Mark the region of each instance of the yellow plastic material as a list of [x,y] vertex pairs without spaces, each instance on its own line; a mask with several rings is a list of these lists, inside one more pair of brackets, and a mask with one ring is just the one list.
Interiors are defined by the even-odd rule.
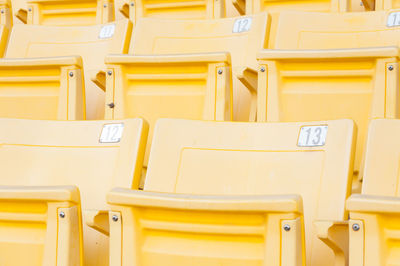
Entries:
[[352,195],[348,200],[346,205],[350,213],[350,265],[363,265],[367,266],[378,265],[400,265],[400,252],[398,244],[398,237],[400,230],[400,212],[399,167],[400,140],[398,136],[400,132],[400,120],[388,119],[378,119],[371,122],[368,134],[368,138],[366,148],[362,194],[356,195]]
[[365,7],[367,11],[371,11],[375,10],[377,11],[384,10],[388,10],[400,8],[400,1],[398,0],[362,0]]
[[325,12],[340,12],[349,11],[351,4],[350,0],[318,0],[314,1],[306,0],[294,0],[290,1],[282,0],[245,0],[245,6],[246,14],[255,14],[259,12],[265,11],[273,13],[278,13],[282,11],[302,11]]
[[[307,265],[333,265],[333,252],[318,239],[312,224],[313,220],[342,220],[346,217],[344,201],[349,196],[355,137],[355,126],[351,120],[347,120],[301,123],[259,123],[213,122],[166,119],[159,119],[155,130],[144,191],[121,189],[115,189],[108,194],[108,202],[118,220],[110,225],[110,265],[139,265],[144,266],[177,265],[305,265],[305,250],[307,250]],[[326,142],[320,146],[308,147],[298,146],[299,133],[303,126],[327,126]],[[304,250],[303,213],[301,197],[303,201],[306,245]]]
[[[106,119],[120,119],[128,117],[143,117],[150,123],[150,129],[148,149],[149,152],[153,126],[157,118],[177,118],[215,120],[232,120],[232,107],[234,118],[248,121],[249,116],[255,117],[256,101],[255,89],[257,82],[257,68],[256,52],[265,46],[268,21],[268,16],[264,13],[255,16],[214,20],[190,20],[142,19],[135,27],[129,52],[131,55],[106,56],[107,69],[106,86]],[[249,28],[237,25],[239,19],[241,23],[250,23]],[[238,33],[233,32],[234,28],[244,30]],[[237,77],[232,78],[232,68]]]
[[[148,126],[142,119],[133,119],[118,121],[50,121],[0,119],[0,157],[2,173],[0,180],[0,266],[71,265],[108,265],[108,236],[86,226],[99,223],[96,219],[102,212],[88,210],[106,210],[105,194],[115,185],[127,188],[138,186],[132,183],[139,181]],[[105,125],[123,123],[123,131],[119,142],[99,142],[103,140],[117,140],[114,129],[103,129]],[[103,233],[109,231],[106,224]],[[84,214],[82,220],[81,205]],[[82,247],[82,230],[84,245]],[[108,217],[109,212],[103,212]]]
[[26,24],[43,25],[76,26],[78,25],[83,26],[107,23],[114,20],[114,0],[69,0],[65,1],[51,0],[32,0],[27,1]]
[[[73,120],[85,118],[85,93],[86,95],[86,107],[88,119],[104,118],[104,102],[105,92],[90,80],[100,69],[104,68],[104,58],[106,54],[127,52],[131,33],[132,25],[128,20],[122,20],[117,22],[108,24],[91,26],[76,26],[66,27],[27,25],[14,25],[5,55],[5,59],[0,60],[0,117]],[[58,56],[75,56],[71,57],[55,58]],[[23,57],[28,59],[14,59]],[[80,55],[82,59],[76,56]]]
[[159,1],[143,0],[116,0],[116,5],[121,13],[135,24],[142,18],[148,18],[146,17],[157,18],[182,19],[186,20],[200,19],[204,20],[206,19],[223,18],[226,14],[226,7],[225,1],[232,1],[230,0],[203,0],[199,1],[193,0],[163,0]]
[[[400,118],[398,95],[399,77],[398,62],[400,34],[399,27],[387,27],[389,12],[365,12],[340,14],[293,12],[281,13],[277,35],[271,38],[270,48],[282,50],[265,50],[258,54],[259,62],[258,108],[257,113],[258,121],[309,121],[348,118],[354,119],[359,130],[357,142],[355,169],[358,173],[360,168],[368,123],[371,118]],[[356,180],[354,188],[359,190],[359,185]]]

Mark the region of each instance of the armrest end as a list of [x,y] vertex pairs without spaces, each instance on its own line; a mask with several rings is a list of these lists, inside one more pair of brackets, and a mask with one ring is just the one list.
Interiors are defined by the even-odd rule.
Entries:
[[107,236],[109,236],[110,232],[109,217],[109,211],[105,210],[87,210],[83,212],[86,223],[88,226],[106,235]]

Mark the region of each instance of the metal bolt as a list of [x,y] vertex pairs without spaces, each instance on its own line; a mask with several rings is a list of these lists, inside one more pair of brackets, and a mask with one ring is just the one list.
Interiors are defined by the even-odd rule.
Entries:
[[112,218],[113,221],[116,222],[118,221],[118,216],[117,215],[113,215]]
[[1,9],[1,13],[4,14],[4,9]]
[[28,8],[28,11],[31,12],[33,10],[30,8]]
[[389,70],[390,71],[391,71],[395,68],[391,65],[390,64],[388,68]]
[[352,225],[352,229],[355,231],[359,231],[360,229],[360,228],[359,224],[356,223]]
[[63,218],[65,217],[65,214],[62,210],[59,215],[62,219]]
[[292,230],[291,229],[290,225],[286,224],[283,226],[283,229],[288,232],[288,231]]
[[105,4],[102,6],[105,8],[108,6]]
[[107,73],[110,77],[112,75],[112,71],[108,71]]
[[73,77],[74,73],[73,75],[73,72],[69,72],[69,76],[72,77]]
[[114,108],[115,106],[116,105],[112,102],[106,105],[110,106],[108,107],[110,108]]
[[220,68],[218,71],[218,75],[219,73],[221,75],[223,72],[222,68],[221,70]]
[[131,5],[129,6],[132,6],[133,8],[134,4],[133,2],[129,4]]
[[263,72],[265,72],[265,67],[261,67],[260,71]]

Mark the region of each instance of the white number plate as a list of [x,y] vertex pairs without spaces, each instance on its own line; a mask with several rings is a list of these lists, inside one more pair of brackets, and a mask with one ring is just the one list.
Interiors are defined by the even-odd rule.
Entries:
[[300,131],[298,141],[298,146],[302,147],[306,147],[321,146],[325,145],[328,128],[328,126],[305,126],[300,129]]
[[115,124],[105,124],[103,127],[99,141],[102,143],[115,143],[120,142],[121,138],[123,133],[124,125],[123,123],[117,123]]
[[387,26],[390,27],[400,26],[400,12],[394,12],[390,14],[389,15],[387,21]]
[[251,17],[246,17],[248,18],[244,18],[236,19],[234,23],[233,29],[233,33],[239,33],[248,31],[251,29],[252,19]]
[[99,33],[99,38],[101,39],[105,39],[110,38],[114,35],[115,31],[115,24],[110,24],[102,27]]

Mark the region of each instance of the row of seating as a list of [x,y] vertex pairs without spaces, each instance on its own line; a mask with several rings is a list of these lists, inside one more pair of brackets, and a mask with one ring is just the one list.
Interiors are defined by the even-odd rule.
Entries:
[[371,121],[365,159],[363,191],[361,195],[353,195],[345,202],[350,193],[356,138],[356,125],[350,120],[337,120],[317,122],[269,123],[249,123],[162,119],[157,122],[152,145],[144,191],[134,189],[139,181],[144,156],[148,126],[142,118],[106,121],[42,121],[1,118],[0,123],[0,156],[3,174],[0,190],[0,265],[91,265],[108,265],[108,253],[110,257],[109,265],[305,265],[345,265],[349,255],[351,265],[399,265],[397,237],[400,223],[398,212],[399,198],[398,175],[400,144],[400,120],[380,119]]
[[363,177],[359,174],[368,121],[372,118],[399,118],[398,89],[398,60],[399,28],[389,26],[398,10],[357,13],[335,13],[282,12],[276,25],[272,28],[269,15],[264,13],[251,16],[211,20],[201,20],[143,19],[138,22],[132,34],[132,24],[127,20],[101,25],[65,27],[29,25],[14,25],[7,43],[3,33],[4,59],[0,59],[0,117],[15,118],[76,120],[83,119],[118,119],[142,117],[149,121],[151,138],[155,120],[162,117],[214,120],[289,122],[349,118],[354,119],[359,129],[357,144],[355,180]]
[[81,1],[71,0],[67,1],[39,0],[4,0],[3,13],[9,17],[9,23],[19,24],[62,25],[66,26],[79,25],[90,25],[106,23],[125,18],[129,18],[135,25],[139,18],[147,17],[160,18],[199,19],[211,19],[255,14],[265,11],[276,13],[285,10],[330,12],[336,12],[374,10],[385,10],[399,7],[397,1],[393,0],[327,0],[309,1],[305,0],[289,1],[230,0],[222,1],[213,0],[197,1],[175,1],[115,0],[89,0]]

